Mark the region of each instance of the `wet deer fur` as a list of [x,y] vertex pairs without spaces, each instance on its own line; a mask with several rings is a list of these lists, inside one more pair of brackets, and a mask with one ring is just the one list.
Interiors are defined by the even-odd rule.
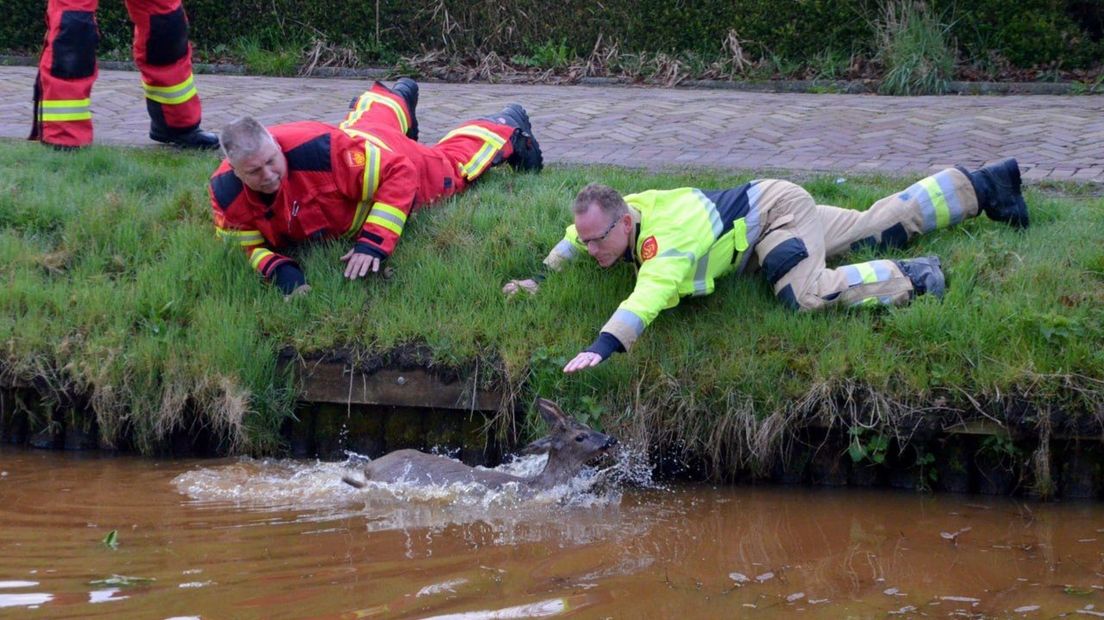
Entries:
[[[531,477],[521,477],[495,471],[473,468],[446,457],[408,449],[394,451],[368,463],[363,470],[365,480],[388,483],[403,482],[430,485],[446,485],[456,483],[477,483],[495,490],[511,482],[533,490],[543,490],[565,483],[575,476],[589,461],[611,449],[618,442],[614,438],[594,430],[568,416],[553,401],[538,399],[538,408],[542,417],[551,428],[548,435],[531,443],[522,453],[548,453],[547,463],[540,473]],[[365,483],[345,475],[343,481],[357,488],[365,487]]]

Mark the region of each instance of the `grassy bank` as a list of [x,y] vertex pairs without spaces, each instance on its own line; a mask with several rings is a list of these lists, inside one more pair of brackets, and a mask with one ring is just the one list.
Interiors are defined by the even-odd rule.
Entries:
[[[537,394],[561,400],[567,409],[620,434],[682,444],[714,465],[768,454],[794,425],[815,415],[832,422],[893,428],[918,417],[946,420],[984,415],[1015,424],[1050,424],[1049,413],[1072,414],[1072,419],[1104,416],[1104,202],[1070,187],[1063,193],[1034,188],[1028,194],[1034,225],[1024,235],[983,218],[929,236],[894,256],[941,255],[951,286],[943,302],[922,297],[905,309],[795,314],[782,308],[759,277],[729,277],[711,297],[689,300],[660,316],[632,352],[581,376],[563,376],[560,367],[588,342],[633,284],[627,264],[606,273],[588,263],[549,279],[537,297],[506,300],[498,291],[504,280],[533,273],[568,221],[567,205],[579,187],[597,179],[626,191],[684,185],[721,188],[753,178],[754,174],[700,171],[656,174],[610,168],[552,167],[538,177],[495,170],[470,193],[414,217],[393,260],[394,277],[353,284],[343,281],[338,257],[347,249],[338,243],[308,248],[298,254],[314,290],[287,304],[276,290],[257,281],[237,249],[225,247],[213,234],[204,187],[214,156],[95,147],[76,153],[58,153],[29,144],[0,142],[0,362],[7,379],[33,380],[55,392],[87,395],[107,440],[130,437],[142,451],[156,451],[171,429],[208,427],[224,438],[226,452],[280,453],[279,427],[291,412],[296,388],[276,371],[276,354],[287,346],[306,356],[341,348],[367,359],[410,345],[421,346],[433,366],[479,372],[482,381],[512,390],[521,403]],[[907,185],[912,179],[816,177],[803,183],[820,202],[858,208]]]

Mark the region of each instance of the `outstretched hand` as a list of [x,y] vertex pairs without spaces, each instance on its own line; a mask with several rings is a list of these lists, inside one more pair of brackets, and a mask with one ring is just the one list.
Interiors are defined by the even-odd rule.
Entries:
[[596,366],[603,361],[603,357],[597,353],[587,351],[583,351],[578,354],[564,367],[563,372],[568,373],[572,373]]
[[358,253],[353,250],[349,250],[340,260],[347,263],[344,273],[344,276],[349,279],[354,280],[365,276],[370,272],[374,273],[379,271],[381,264],[381,260],[377,257],[370,254],[362,253]]
[[503,286],[502,291],[507,297],[511,297],[523,289],[530,294],[536,294],[539,289],[539,285],[534,279],[525,279],[523,280],[512,280],[508,282]]

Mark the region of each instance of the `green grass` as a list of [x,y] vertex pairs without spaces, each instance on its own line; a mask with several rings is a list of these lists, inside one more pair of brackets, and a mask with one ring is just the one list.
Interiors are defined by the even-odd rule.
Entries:
[[246,37],[229,49],[232,56],[240,59],[246,70],[251,74],[274,76],[291,76],[297,73],[303,53],[303,45],[292,42],[285,41],[277,43],[266,41],[256,37]]
[[[212,155],[96,147],[69,154],[9,141],[0,145],[0,369],[18,379],[45,378],[55,390],[89,394],[105,438],[131,437],[142,451],[155,452],[172,429],[209,427],[225,440],[226,452],[279,453],[279,427],[292,413],[295,389],[276,370],[276,353],[288,345],[304,355],[340,348],[371,357],[411,343],[429,348],[435,365],[466,369],[479,361],[481,378],[529,403],[536,394],[553,398],[624,436],[680,442],[716,463],[767,455],[788,426],[810,415],[873,419],[888,427],[907,415],[953,416],[974,414],[975,403],[991,416],[1004,417],[1005,408],[1099,414],[1104,408],[1104,201],[1100,197],[1029,191],[1034,226],[1024,234],[982,217],[926,237],[890,258],[939,254],[951,283],[944,301],[922,298],[906,308],[795,314],[781,307],[760,277],[734,276],[719,281],[715,295],[686,301],[661,315],[632,350],[589,372],[565,377],[559,368],[586,345],[633,285],[633,270],[626,264],[605,272],[585,260],[548,279],[537,296],[506,299],[499,293],[503,281],[535,272],[548,249],[561,238],[575,191],[595,179],[625,191],[685,185],[723,188],[755,177],[751,174],[697,170],[658,174],[601,167],[550,167],[539,177],[495,169],[469,193],[414,216],[393,259],[394,278],[348,283],[341,278],[342,242],[317,245],[298,254],[314,290],[290,303],[255,277],[238,250],[224,246],[213,234],[204,182],[217,161]],[[819,201],[859,209],[913,180],[873,177],[836,184],[833,177],[805,179],[804,184]]]

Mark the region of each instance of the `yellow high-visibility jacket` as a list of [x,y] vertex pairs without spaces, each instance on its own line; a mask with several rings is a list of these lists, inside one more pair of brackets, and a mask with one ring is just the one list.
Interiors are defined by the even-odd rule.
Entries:
[[[601,330],[615,336],[627,352],[661,310],[676,306],[682,296],[708,295],[713,292],[715,278],[743,267],[749,247],[753,246],[759,235],[759,213],[756,204],[759,192],[755,181],[732,189],[715,191],[686,188],[667,190],[654,190],[623,196],[638,224],[632,258],[638,267],[637,280],[634,290],[619,306]],[[585,245],[580,242],[574,225],[569,225],[564,236],[544,260],[544,264],[557,272],[567,262],[587,253]]]

